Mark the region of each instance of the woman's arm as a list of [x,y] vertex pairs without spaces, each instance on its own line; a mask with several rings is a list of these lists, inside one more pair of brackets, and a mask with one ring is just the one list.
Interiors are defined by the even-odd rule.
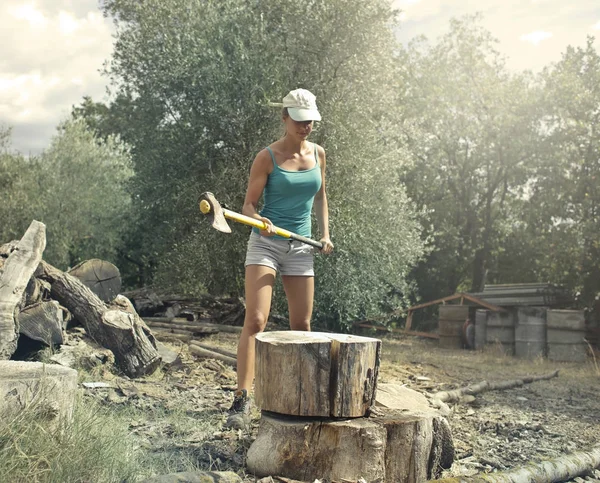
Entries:
[[322,252],[327,254],[331,253],[333,249],[333,245],[331,242],[329,232],[329,225],[328,204],[326,192],[326,158],[324,149],[320,146],[317,146],[317,151],[319,158],[319,162],[321,169],[322,184],[320,189],[315,196],[315,212],[317,219],[319,230],[321,236],[320,240],[323,244]]
[[261,231],[263,235],[270,235],[274,234],[274,230],[272,222],[268,219],[259,215],[258,210],[258,204],[261,197],[269,175],[272,164],[269,152],[265,149],[258,153],[253,162],[251,167],[246,195],[242,210],[242,214],[265,222],[268,226],[267,230]]

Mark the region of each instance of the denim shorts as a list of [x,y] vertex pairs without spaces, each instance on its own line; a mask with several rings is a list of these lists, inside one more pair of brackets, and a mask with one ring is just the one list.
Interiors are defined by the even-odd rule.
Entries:
[[284,275],[299,276],[314,276],[313,261],[313,247],[304,243],[298,241],[264,236],[252,231],[248,243],[245,266],[252,265],[261,265],[270,267]]

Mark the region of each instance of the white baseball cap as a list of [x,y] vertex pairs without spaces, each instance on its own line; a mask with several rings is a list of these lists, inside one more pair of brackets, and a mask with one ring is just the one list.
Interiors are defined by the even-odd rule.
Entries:
[[310,91],[300,88],[289,92],[283,99],[283,107],[288,109],[288,113],[293,120],[301,122],[306,121],[320,121],[321,117],[316,104],[316,97]]

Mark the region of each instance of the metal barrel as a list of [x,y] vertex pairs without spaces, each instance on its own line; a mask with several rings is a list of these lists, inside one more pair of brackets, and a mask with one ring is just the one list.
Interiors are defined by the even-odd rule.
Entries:
[[446,348],[462,348],[463,343],[462,336],[463,327],[469,314],[469,306],[463,305],[439,305],[439,346]]
[[485,346],[486,342],[487,321],[488,311],[481,309],[477,309],[475,313],[475,350],[483,350]]
[[505,312],[495,312],[489,311],[487,316],[486,337],[486,344],[493,344],[500,343],[505,353],[513,356],[515,352],[515,314],[513,310],[508,310]]
[[555,361],[576,362],[585,362],[587,355],[587,344],[585,341],[585,323],[584,312],[580,310],[547,310],[547,339],[548,359]]
[[542,307],[521,307],[517,311],[515,330],[515,355],[520,358],[533,359],[537,357],[544,357],[546,354],[546,308]]

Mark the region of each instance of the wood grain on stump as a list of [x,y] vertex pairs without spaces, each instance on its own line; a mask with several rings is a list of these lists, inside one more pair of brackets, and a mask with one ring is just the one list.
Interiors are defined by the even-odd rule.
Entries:
[[293,331],[279,331],[257,334],[256,339],[256,369],[255,396],[258,406],[265,410],[287,415],[321,417],[362,417],[375,402],[376,384],[380,360],[381,341],[371,338],[340,334]]

